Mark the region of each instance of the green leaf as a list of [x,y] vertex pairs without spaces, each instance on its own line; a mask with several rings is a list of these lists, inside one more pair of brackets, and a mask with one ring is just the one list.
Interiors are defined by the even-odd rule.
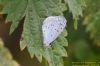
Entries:
[[77,30],[78,26],[78,21],[76,19],[74,22],[74,29]]
[[48,59],[48,62],[49,66],[63,66],[64,62],[63,64],[63,60],[62,57],[57,55],[53,52],[51,47],[47,48],[46,47],[44,55],[42,56],[44,56],[47,61]]
[[68,46],[68,42],[66,36],[67,38],[67,33],[66,28],[57,39],[56,41],[60,44],[58,45],[66,46],[67,47]]
[[100,8],[98,3],[100,3],[100,0],[94,1],[93,2],[90,0],[88,0],[87,3],[87,7],[85,13],[85,17],[83,23],[85,26],[86,24],[86,31],[90,33],[90,37],[93,38],[96,45],[100,46],[100,28],[99,30],[100,26]]
[[[100,28],[99,30],[100,26],[99,27],[100,24],[100,10],[97,10],[99,11],[91,16],[87,16],[86,18],[89,18],[84,20],[84,24],[86,25],[86,30],[88,32],[90,32],[90,37],[93,38],[94,38],[95,43],[98,45],[100,45],[100,37],[99,39],[100,35]],[[86,24],[86,23],[87,23],[88,24]]]
[[26,40],[20,40],[20,49],[23,50],[24,50],[27,45],[28,44],[24,41]]
[[34,48],[30,46],[26,46],[28,47],[28,51],[32,59],[34,56]]
[[[53,11],[54,8],[55,10],[56,6],[58,9],[58,5],[57,7],[53,2],[54,1],[50,1],[50,2],[43,0],[45,1],[43,5],[43,1],[35,1],[35,2],[31,0],[28,2],[27,11],[26,9],[26,13],[25,16],[26,14],[25,20],[23,34],[22,36],[28,44],[29,44],[27,48],[29,49],[30,55],[33,55],[31,56],[35,55],[41,63],[43,52],[44,52],[43,48],[42,35],[41,36],[42,32],[41,27],[42,25],[42,23],[41,20],[42,22],[45,16],[48,16],[53,15],[58,13],[54,11],[56,10]],[[48,4],[47,6],[45,6],[47,3],[51,3],[52,4]],[[61,10],[60,14],[59,12],[58,12],[60,16],[62,12]],[[40,5],[38,5],[39,3]],[[30,49],[31,47],[31,51]],[[40,7],[41,6],[41,9]],[[39,50],[40,49],[42,50]]]
[[82,14],[83,8],[83,7],[87,6],[86,5],[84,0],[65,0],[65,3],[67,3],[69,8],[70,12],[72,12],[73,16],[74,19],[78,19],[78,17],[84,15]]
[[59,46],[59,42],[55,41],[53,45],[53,49],[54,47],[53,51],[54,53],[60,56],[62,56],[67,57],[67,53],[64,47],[60,45]]
[[8,14],[6,20],[6,22],[12,22],[11,28],[10,31],[10,35],[15,29],[15,27],[16,29],[18,25],[20,20],[23,18],[27,5],[25,4],[27,4],[27,0],[20,0],[22,1],[18,0],[14,0],[16,1],[9,1],[9,2],[4,8],[2,11],[3,14]]
[[19,64],[14,60],[13,59],[11,54],[8,49],[4,47],[3,42],[0,38],[0,66],[19,66]]

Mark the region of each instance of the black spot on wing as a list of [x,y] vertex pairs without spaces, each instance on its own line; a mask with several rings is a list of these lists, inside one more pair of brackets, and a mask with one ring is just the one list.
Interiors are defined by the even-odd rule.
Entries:
[[54,25],[55,24],[51,24],[52,28]]
[[59,32],[59,30],[55,30],[58,32]]
[[60,23],[59,25],[62,26],[64,24]]
[[64,29],[62,27],[59,29]]
[[56,32],[59,32],[59,30],[55,29]]

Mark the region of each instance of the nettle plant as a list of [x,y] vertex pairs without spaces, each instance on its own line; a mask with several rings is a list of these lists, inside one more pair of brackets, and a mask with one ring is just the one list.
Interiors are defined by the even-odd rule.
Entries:
[[[17,28],[20,21],[24,18],[23,31],[21,36],[22,38],[22,40],[20,40],[20,49],[23,50],[24,50],[25,47],[27,47],[27,49],[32,59],[35,55],[40,62],[42,62],[42,58],[46,59],[46,62],[47,60],[49,66],[64,66],[63,57],[68,57],[67,52],[65,48],[66,47],[68,46],[67,35],[67,28],[66,24],[67,24],[66,16],[63,15],[63,12],[71,12],[73,16],[74,21],[75,19],[74,26],[76,30],[77,28],[77,21],[79,18],[79,16],[82,16],[82,11],[84,6],[85,8],[85,4],[84,0],[0,0],[0,5],[2,5],[2,11],[1,9],[0,14],[7,14],[7,16],[5,22],[9,22],[13,23],[11,24],[10,33],[8,34],[12,34],[13,31]],[[57,26],[60,24],[62,26]],[[54,27],[51,27],[52,26]],[[53,37],[50,37],[51,36]],[[45,43],[47,44],[44,44]]]

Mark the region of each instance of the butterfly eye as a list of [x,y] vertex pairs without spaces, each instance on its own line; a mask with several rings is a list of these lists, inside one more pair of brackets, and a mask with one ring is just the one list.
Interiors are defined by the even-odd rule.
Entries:
[[61,33],[61,31],[62,33],[66,25],[67,20],[66,22],[66,19],[62,16],[49,16],[51,17],[47,17],[43,22],[42,28],[43,36],[43,43],[45,46],[49,46],[51,42],[52,43]]

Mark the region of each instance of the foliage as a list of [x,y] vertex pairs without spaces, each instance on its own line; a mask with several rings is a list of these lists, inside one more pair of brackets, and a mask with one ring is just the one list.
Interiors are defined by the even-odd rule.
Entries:
[[[54,44],[54,46],[50,47],[51,49],[49,50],[48,48],[44,48],[43,45],[42,38],[42,34],[41,36],[42,32],[41,29],[42,23],[45,17],[53,15],[63,15],[62,11],[66,10],[66,8],[65,4],[60,1],[62,0],[55,0],[57,1],[49,0],[23,0],[19,1],[21,0],[7,0],[9,1],[3,0],[5,1],[1,0],[0,0],[1,2],[2,4],[3,2],[4,7],[2,11],[0,12],[3,14],[7,14],[6,22],[12,22],[12,24],[10,30],[10,34],[15,30],[19,23],[22,18],[25,18],[23,28],[22,39],[20,43],[20,46],[22,50],[27,46],[28,51],[30,54],[32,58],[35,55],[40,62],[42,61],[42,56],[48,61],[50,66],[56,66],[57,63],[60,63],[57,66],[63,65],[63,61],[61,62],[60,60],[62,56],[67,56],[67,53],[63,46],[61,42],[59,42],[63,40],[65,41],[64,44],[65,44],[64,46],[67,45],[67,40],[66,40],[64,35],[63,35],[56,40],[52,45]],[[60,61],[55,61],[55,59],[59,60]],[[56,50],[56,47],[60,47],[58,48]],[[61,54],[59,53],[62,52]],[[6,6],[5,4],[6,2]],[[52,60],[52,64],[51,62]],[[53,48],[55,49],[52,49]],[[62,51],[59,51],[60,50]],[[49,55],[50,54],[52,55]]]
[[73,16],[74,19],[78,19],[78,17],[83,15],[82,12],[83,9],[86,5],[84,0],[65,0],[66,4],[67,2],[69,7],[70,12],[72,12]]
[[[100,0],[0,0],[0,14],[7,14],[6,21],[7,22],[11,22],[12,24],[11,23],[10,34],[9,32],[10,36],[18,26],[22,19],[24,19],[23,30],[20,40],[20,49],[23,50],[27,47],[27,49],[32,59],[35,56],[41,63],[43,58],[47,61],[48,61],[49,66],[63,66],[65,63],[66,65],[66,59],[64,59],[65,61],[63,62],[63,57],[69,57],[70,60],[67,60],[72,62],[72,61],[77,59],[80,60],[84,60],[88,61],[92,59],[93,61],[94,59],[98,61],[99,53],[97,57],[95,50],[93,52],[92,50],[94,49],[93,44],[95,44],[100,48],[100,10]],[[46,48],[43,45],[42,32],[41,28],[43,20],[47,17],[52,15],[64,15],[66,19],[67,17],[68,23],[67,27],[65,30],[55,41],[50,44],[52,45]],[[74,22],[74,28],[77,29],[79,30],[75,31],[72,26],[73,23],[71,22]],[[69,53],[68,56],[66,49],[68,49]],[[68,46],[68,42],[69,40],[69,48],[65,48]],[[67,29],[69,34],[67,37]],[[92,43],[92,39],[93,41],[95,43]],[[86,33],[85,31],[86,29]],[[69,64],[68,66],[70,66]],[[83,18],[80,18],[81,17]],[[86,26],[83,26],[84,25]],[[68,38],[68,41],[67,40]],[[75,59],[72,59],[73,58]]]
[[[78,25],[79,23],[78,27],[79,27],[77,31],[75,31],[71,25],[73,24],[71,22],[74,20],[70,19],[69,20],[70,22],[68,27],[68,31],[69,35],[68,34],[69,47],[68,49],[70,50],[68,50],[69,54],[68,53],[69,57],[68,59],[70,59],[66,62],[70,62],[65,65],[68,66],[66,65],[71,66],[72,64],[72,62],[77,62],[75,63],[79,62],[81,63],[81,62],[85,63],[83,62],[99,62],[100,60],[100,7],[99,3],[100,5],[100,0],[92,1],[94,0],[85,0],[86,6],[86,7],[83,14],[85,15],[79,20],[78,21]],[[95,66],[93,65],[97,66],[98,63],[94,64],[90,63],[91,66]],[[77,64],[81,66],[82,64]]]
[[[85,16],[83,24],[86,25],[86,31],[89,32],[90,32],[90,37],[95,40],[94,41],[99,47],[100,45],[100,28],[99,30],[100,26],[100,9],[99,5],[100,1],[99,0],[91,2],[93,1],[90,0],[88,1],[87,2],[88,6],[87,4],[87,9],[85,13],[86,15],[85,14],[86,18]],[[91,13],[88,13],[89,12]]]
[[65,0],[65,3],[67,3],[69,7],[69,11],[73,13],[72,14],[74,19],[74,27],[77,31],[78,21],[76,20],[79,20],[79,16],[83,16],[83,15],[82,11],[83,13],[83,8],[86,7],[85,1],[83,0]]

